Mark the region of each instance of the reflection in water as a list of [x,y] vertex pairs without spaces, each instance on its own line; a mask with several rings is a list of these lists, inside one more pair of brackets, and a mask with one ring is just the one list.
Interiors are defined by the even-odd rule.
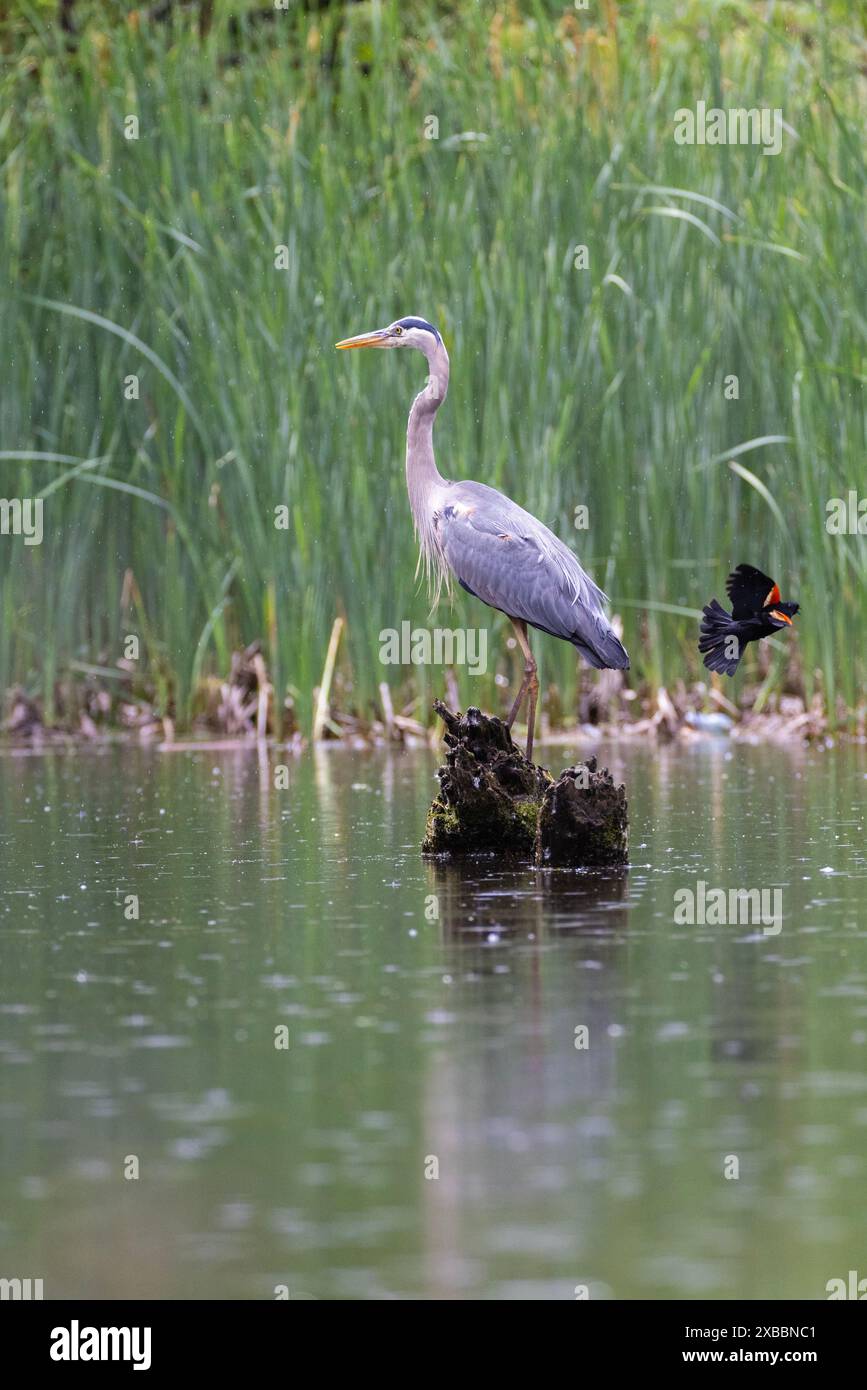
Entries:
[[[623,1030],[615,1022],[612,983],[622,965],[626,923],[626,870],[597,875],[535,868],[500,870],[469,863],[435,861],[429,865],[429,879],[437,900],[447,968],[454,983],[452,1007],[468,1017],[480,1010],[485,1021],[499,1018],[499,1027],[479,1044],[436,1054],[425,1081],[425,1112],[428,1131],[438,1139],[439,1179],[425,1184],[429,1278],[433,1296],[450,1297],[462,1272],[453,1255],[465,1242],[464,1234],[481,1206],[500,1213],[507,1233],[510,1196],[517,1190],[556,1193],[567,1168],[577,1167],[587,1176],[603,1166],[606,1128],[594,1118],[594,1108],[616,1089],[617,1039]],[[574,959],[587,980],[598,974],[606,979],[604,989],[583,988],[580,977],[565,995],[552,972],[551,944],[569,935],[584,939],[589,950]],[[539,1230],[520,1236],[522,1258],[536,1246],[564,1240],[565,1231]],[[584,1117],[576,1127],[557,1122],[557,1117],[570,1113]],[[506,1003],[500,984],[506,974],[513,981]]]
[[[0,1269],[45,1278],[47,1296],[272,1298],[275,1284],[315,1297],[561,1297],[587,1282],[594,1297],[822,1297],[827,1279],[859,1264],[867,1239],[861,1192],[867,1175],[867,943],[865,939],[865,749],[748,748],[720,741],[683,748],[619,747],[601,758],[629,788],[631,868],[618,875],[422,861],[418,848],[434,784],[434,756],[325,748],[296,759],[258,749],[167,754],[137,750],[0,758]],[[697,883],[782,890],[783,930],[773,937],[749,927],[676,926],[674,893]],[[124,1158],[139,1156],[141,1180],[124,1180]],[[739,1158],[739,1179],[723,1177],[730,1155]]]
[[626,929],[627,869],[592,872],[558,869],[496,867],[493,857],[461,862],[439,859],[426,861],[432,890],[435,894],[444,940],[457,936],[464,941],[519,936],[542,940],[546,933],[591,933]]

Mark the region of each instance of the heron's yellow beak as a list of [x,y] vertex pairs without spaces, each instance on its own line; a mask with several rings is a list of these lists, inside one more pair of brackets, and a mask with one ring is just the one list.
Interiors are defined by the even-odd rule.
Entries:
[[335,346],[339,349],[352,349],[366,347],[384,347],[388,345],[388,334],[383,330],[366,333],[340,341]]

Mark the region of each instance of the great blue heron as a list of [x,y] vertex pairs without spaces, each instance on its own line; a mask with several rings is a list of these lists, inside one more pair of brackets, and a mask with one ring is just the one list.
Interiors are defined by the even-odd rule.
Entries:
[[452,573],[466,591],[509,616],[525,659],[524,675],[506,724],[511,728],[524,700],[528,698],[527,758],[531,760],[539,683],[526,625],[571,642],[593,668],[629,669],[628,655],[602,610],[606,597],[584,571],[573,552],[541,522],[496,489],[474,481],[452,482],[442,477],[436,466],[432,438],[434,420],[448,390],[450,365],[446,349],[438,330],[420,317],[405,317],[382,329],[340,341],[338,349],[415,347],[425,355],[431,371],[425,387],[413,400],[407,426],[406,475],[410,504],[423,564],[436,601],[444,582],[448,588]]

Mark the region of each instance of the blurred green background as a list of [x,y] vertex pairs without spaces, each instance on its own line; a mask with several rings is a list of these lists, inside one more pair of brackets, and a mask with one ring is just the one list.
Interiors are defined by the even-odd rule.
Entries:
[[[194,716],[202,677],[227,672],[232,651],[258,638],[274,685],[306,731],[334,617],[347,619],[336,690],[343,707],[371,717],[384,676],[395,683],[394,702],[423,712],[443,672],[379,665],[380,629],[428,622],[402,473],[406,410],[425,373],[421,358],[336,355],[334,341],[414,312],[437,322],[452,357],[452,387],[436,431],[440,471],[498,485],[570,540],[620,613],[639,691],[698,678],[696,613],[742,559],[768,569],[803,607],[796,638],[764,652],[763,694],[788,688],[825,700],[831,719],[854,720],[864,699],[865,537],[827,534],[826,503],[865,481],[864,36],[857,7],[841,3],[590,3],[294,4],[93,5],[0,4],[0,251],[3,257],[0,377],[0,496],[44,498],[43,545],[0,537],[0,690],[19,683],[52,717],[89,666],[115,667],[127,633],[141,638],[140,682],[181,727]],[[675,144],[674,112],[697,105],[782,108],[783,149]],[[431,621],[443,626],[491,624],[492,671],[482,683],[459,673],[462,700],[501,702],[494,674],[512,675],[504,621],[462,594]],[[579,674],[571,647],[539,637],[541,674],[570,718]],[[574,529],[575,506],[588,507],[589,529]],[[288,507],[289,529],[274,528],[276,507]]]

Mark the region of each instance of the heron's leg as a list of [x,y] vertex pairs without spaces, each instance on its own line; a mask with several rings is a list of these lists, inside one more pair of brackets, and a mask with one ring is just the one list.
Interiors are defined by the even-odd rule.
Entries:
[[528,694],[527,736],[526,757],[528,762],[532,762],[536,710],[539,687],[539,683],[534,662],[534,670],[529,683]]
[[529,672],[526,661],[527,644],[525,623],[521,620],[509,618],[522,649],[525,653],[525,671],[517,694],[506,722],[507,726],[510,730],[516,718],[525,697],[529,683]]
[[529,644],[526,621],[510,618],[525,658],[524,676],[506,725],[510,730],[525,697],[528,694],[528,731],[526,756],[529,762],[532,757],[535,716],[539,685],[537,674],[537,666]]

